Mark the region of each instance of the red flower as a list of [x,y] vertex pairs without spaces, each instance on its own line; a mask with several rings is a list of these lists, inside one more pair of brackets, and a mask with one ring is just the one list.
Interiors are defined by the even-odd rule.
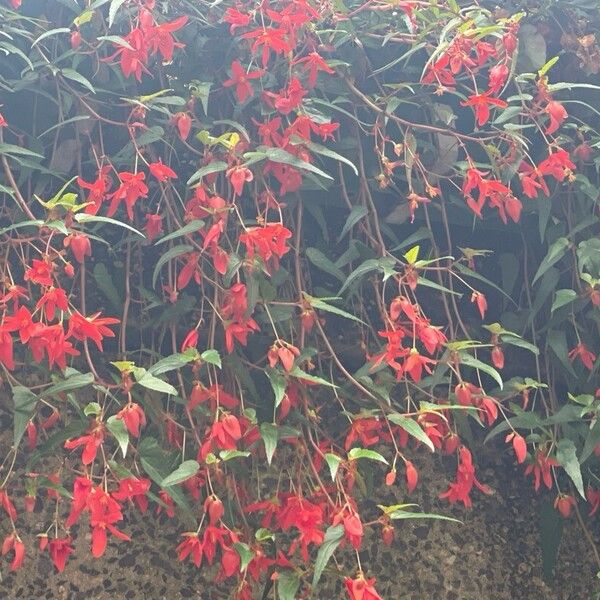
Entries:
[[116,500],[115,500],[99,486],[92,489],[87,498],[87,504],[90,514],[90,525],[92,528],[92,556],[97,558],[103,555],[106,548],[108,531],[121,540],[130,541],[130,537],[115,528],[114,523],[121,521],[123,517],[120,506]]
[[188,138],[191,128],[192,120],[189,114],[183,112],[179,112],[174,115],[172,121],[177,127],[180,138],[184,141]]
[[233,35],[236,29],[242,27],[248,26],[251,22],[251,16],[246,14],[242,13],[235,8],[229,7],[226,12],[222,19],[225,22],[230,24],[230,34]]
[[[162,504],[158,504],[156,508],[156,514],[160,514],[164,508],[165,512],[168,518],[173,518],[175,515],[174,504],[173,500],[169,494],[164,490],[160,490],[158,494],[161,501],[165,505],[165,508]],[[173,423],[170,420],[169,423]],[[181,447],[181,445],[178,446]]]
[[570,495],[561,494],[557,496],[554,503],[554,507],[559,511],[563,518],[568,518],[571,513],[572,507],[576,505],[576,501],[574,497]]
[[559,129],[565,119],[567,118],[568,114],[563,105],[555,100],[550,100],[544,110],[544,113],[548,114],[549,118],[549,123],[546,129],[545,133],[549,135],[552,134]]
[[489,120],[490,114],[490,106],[495,106],[503,109],[508,106],[507,102],[498,98],[492,98],[487,92],[482,94],[472,95],[465,101],[460,103],[463,106],[470,106],[474,108],[477,124],[477,125],[481,127]]
[[492,362],[495,368],[500,370],[504,368],[505,360],[503,351],[500,346],[495,345],[492,350],[491,353]]
[[358,417],[353,420],[350,430],[347,435],[345,440],[344,447],[347,452],[350,449],[355,441],[360,440],[362,447],[368,447],[374,445],[379,441],[382,428],[382,423],[377,419],[373,417]]
[[525,440],[522,436],[515,432],[511,432],[505,439],[505,442],[509,442],[512,441],[513,448],[518,462],[520,464],[524,462],[526,458],[527,452],[527,445]]
[[140,433],[140,427],[144,427],[146,424],[146,418],[142,407],[135,403],[130,403],[117,413],[116,418],[122,420],[130,434],[135,437],[139,437]]
[[243,39],[254,40],[251,49],[254,54],[262,45],[262,65],[265,69],[269,60],[270,51],[272,50],[277,54],[282,54],[290,52],[292,48],[286,38],[287,30],[269,27],[265,27],[245,33],[240,37]]
[[91,244],[89,238],[85,234],[79,233],[74,233],[69,235],[64,239],[63,244],[65,248],[70,246],[76,260],[82,265],[86,256],[91,256],[92,254]]
[[300,533],[299,537],[292,542],[289,552],[290,556],[294,553],[299,543],[301,547],[301,555],[306,563],[308,560],[308,548],[310,544],[322,545],[324,534],[320,528],[323,523],[323,510],[321,506],[312,503],[300,496],[291,496],[286,501],[285,505],[277,516],[277,520],[280,527],[285,531],[294,526]]
[[375,578],[365,579],[361,573],[356,579],[345,578],[344,583],[348,594],[349,600],[383,600],[381,598],[375,589],[374,585],[376,581]]
[[236,195],[240,196],[242,192],[245,182],[250,182],[254,179],[252,171],[248,168],[243,166],[236,166],[227,170],[227,175],[229,178],[232,186]]
[[600,490],[594,490],[588,487],[587,493],[587,497],[588,501],[591,505],[591,509],[588,516],[593,516],[600,508]]
[[313,51],[308,56],[295,60],[292,64],[302,65],[304,69],[308,72],[308,87],[314,87],[316,83],[318,70],[330,74],[334,74],[335,71],[329,67],[325,61],[317,52]]
[[231,69],[232,77],[223,83],[224,87],[236,86],[236,95],[241,104],[254,94],[254,90],[250,82],[250,80],[262,77],[264,75],[265,71],[261,69],[249,73],[240,63],[239,61],[233,61],[231,64]]
[[404,364],[404,371],[409,374],[413,381],[418,382],[421,380],[423,368],[431,375],[432,371],[429,365],[437,362],[430,358],[420,355],[418,351],[414,348],[412,348]]
[[439,496],[442,498],[447,498],[451,504],[459,501],[463,503],[465,507],[472,507],[472,501],[469,495],[474,484],[481,492],[488,494],[492,491],[486,486],[480,483],[475,476],[475,470],[472,461],[472,457],[470,452],[466,447],[462,446],[459,451],[459,463],[456,475],[456,481],[450,484],[448,490]]
[[5,490],[0,489],[0,504],[4,510],[11,520],[11,521],[15,521],[17,518],[17,512],[15,508],[13,503]]
[[198,329],[191,329],[187,334],[182,343],[180,350],[181,353],[185,352],[189,348],[196,348],[198,341]]
[[111,186],[111,179],[107,176],[110,170],[110,166],[104,166],[100,168],[96,181],[91,183],[87,182],[80,177],[77,178],[77,183],[80,187],[89,191],[90,192],[86,200],[88,204],[85,209],[85,213],[95,215],[100,208]]
[[174,49],[184,47],[184,44],[177,42],[173,39],[172,33],[184,27],[188,20],[188,16],[181,16],[173,21],[147,27],[144,27],[144,32],[148,46],[153,54],[159,52],[164,61],[168,62],[172,61]]
[[495,65],[490,69],[489,74],[488,94],[498,94],[501,90],[506,82],[509,74],[509,69],[507,65],[503,63]]
[[297,78],[292,78],[287,88],[277,94],[272,92],[264,92],[264,100],[271,106],[283,114],[287,114],[299,107],[303,99],[307,92]]
[[111,195],[111,203],[107,212],[107,216],[112,217],[124,199],[125,202],[128,218],[133,221],[133,208],[138,199],[147,197],[148,191],[148,186],[144,183],[145,177],[145,172],[134,173],[126,172],[120,172],[119,176],[121,183],[118,189]]
[[6,332],[18,331],[20,340],[24,344],[28,343],[30,339],[38,334],[43,326],[39,323],[33,321],[33,318],[30,312],[26,307],[22,306],[16,311],[14,315],[9,315],[4,318],[4,322],[2,324],[2,329]]
[[410,460],[405,460],[406,476],[407,488],[409,493],[412,493],[416,487],[418,482],[418,471]]
[[143,32],[140,28],[135,28],[124,38],[128,46],[121,45],[117,45],[117,50],[110,58],[120,55],[120,64],[123,74],[127,77],[134,75],[138,82],[141,82],[142,71],[148,72],[146,65],[148,58],[148,45]]
[[75,478],[73,485],[73,496],[70,513],[65,522],[65,527],[70,528],[78,519],[81,514],[87,507],[87,499],[91,491],[93,485],[91,480],[87,477],[80,476]]
[[[343,521],[344,530],[346,538],[355,550],[359,549],[361,545],[364,532],[362,523],[358,514],[354,512],[350,512],[344,516]],[[335,519],[333,524],[336,524]]]
[[44,312],[45,316],[48,321],[53,321],[55,314],[55,309],[58,308],[64,312],[68,310],[68,300],[65,291],[61,288],[50,287],[39,299],[36,305],[36,310],[42,308]]
[[292,232],[288,229],[279,223],[271,224],[266,223],[263,227],[258,227],[248,228],[244,233],[239,236],[239,241],[243,243],[246,247],[248,258],[252,259],[257,252],[265,264],[272,262],[277,270],[279,263],[279,259],[283,257],[290,249],[287,245],[287,240],[292,237]]
[[474,291],[471,297],[471,302],[476,304],[482,319],[484,319],[485,313],[487,309],[487,301],[484,294],[480,292]]
[[203,544],[200,540],[197,532],[188,532],[181,535],[186,539],[177,547],[176,551],[178,555],[178,560],[183,561],[190,555],[195,566],[199,568],[201,564],[203,551]]
[[10,550],[14,550],[14,556],[10,566],[10,571],[16,571],[22,566],[25,556],[25,546],[24,544],[16,533],[12,533],[6,537],[3,543],[1,552],[4,557]]
[[559,149],[551,154],[543,161],[538,166],[539,171],[544,175],[551,175],[557,180],[561,182],[567,177],[576,166],[570,159],[568,152],[562,149]]
[[72,538],[68,536],[64,538],[56,538],[49,541],[49,552],[52,560],[58,572],[63,572],[68,558],[74,551],[73,547],[71,546]]
[[65,441],[64,448],[68,450],[72,450],[81,446],[84,447],[81,458],[84,465],[89,465],[95,460],[98,448],[101,446],[104,440],[104,426],[100,423],[95,421],[89,430],[87,434],[74,439]]
[[157,162],[151,163],[149,165],[149,169],[151,173],[158,181],[163,182],[169,179],[177,179],[177,174],[168,166],[163,164],[161,159]]
[[0,364],[4,365],[8,370],[12,370],[15,368],[14,357],[14,346],[12,337],[9,332],[0,325]]
[[151,486],[151,482],[147,479],[139,479],[134,477],[130,477],[119,480],[119,489],[111,494],[114,499],[120,502],[124,502],[126,500],[133,500],[136,504],[142,513],[146,513],[148,506],[148,500],[146,495]]
[[572,362],[578,357],[586,368],[591,371],[593,369],[596,356],[592,351],[588,350],[584,344],[580,342],[577,346],[576,346],[568,353],[568,357]]
[[25,270],[24,277],[25,281],[29,281],[41,285],[49,286],[53,284],[52,276],[53,264],[45,260],[32,259],[32,265]]
[[148,240],[152,241],[158,237],[163,231],[162,222],[162,216],[158,214],[146,214],[146,224],[144,229]]
[[88,317],[86,317],[75,311],[70,315],[67,337],[71,336],[80,341],[84,341],[90,339],[95,342],[99,350],[102,351],[102,339],[105,337],[114,337],[115,334],[108,327],[108,325],[113,325],[120,322],[118,319],[109,317],[100,318],[100,312],[94,314]]
[[527,466],[525,470],[525,475],[534,474],[534,488],[537,492],[542,481],[549,490],[552,486],[552,479],[551,468],[559,466],[559,463],[553,458],[547,457],[543,451],[537,451],[535,458],[535,462]]

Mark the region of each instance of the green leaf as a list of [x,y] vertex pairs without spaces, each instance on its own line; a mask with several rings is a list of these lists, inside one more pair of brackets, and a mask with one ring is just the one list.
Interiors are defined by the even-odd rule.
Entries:
[[90,373],[83,374],[77,373],[59,382],[44,390],[44,395],[49,396],[53,396],[61,393],[73,391],[84,387],[94,382],[94,375]]
[[327,386],[333,388],[337,388],[338,386],[320,377],[311,375],[305,372],[295,365],[294,368],[288,373],[293,377],[314,383]]
[[32,43],[31,48],[35,47],[39,42],[52,36],[57,35],[63,33],[70,33],[71,31],[69,28],[64,27],[60,28],[56,28],[43,33]]
[[469,354],[465,352],[460,352],[460,360],[463,365],[470,367],[475,368],[484,372],[491,376],[498,384],[501,390],[503,388],[503,383],[502,378],[496,369],[489,365],[475,358]]
[[18,446],[26,430],[27,425],[34,413],[38,397],[26,387],[20,385],[12,387],[12,394],[14,407],[13,426],[13,444],[15,448]]
[[273,368],[267,368],[266,371],[267,377],[268,377],[275,396],[275,408],[278,408],[282,401],[285,395],[287,384],[286,380],[282,373],[278,370]]
[[384,274],[388,269],[393,269],[395,262],[393,259],[387,258],[381,258],[379,259],[369,259],[364,262],[351,273],[346,279],[342,287],[338,293],[340,295],[354,282],[374,271],[383,270]]
[[190,352],[186,351],[185,353],[179,353],[173,354],[162,359],[149,368],[148,371],[151,375],[157,376],[183,367],[196,358],[197,354],[196,352]]
[[461,263],[455,263],[454,266],[457,270],[463,274],[478,280],[493,288],[502,294],[516,306],[514,301],[502,288],[498,286],[488,279],[471,269]]
[[369,214],[368,209],[363,205],[358,205],[353,207],[346,221],[338,238],[339,243],[349,231],[362,219]]
[[306,248],[305,254],[309,261],[318,268],[334,277],[342,282],[345,280],[345,274],[327,257],[319,250],[315,248]]
[[225,462],[237,458],[244,458],[248,457],[252,454],[248,451],[232,450],[223,450],[219,452],[219,458]]
[[321,145],[317,143],[308,141],[308,142],[302,138],[301,142],[303,146],[307,146],[309,149],[317,154],[330,158],[343,163],[349,166],[353,170],[354,174],[358,177],[359,173],[357,168],[350,160],[327,147]]
[[331,526],[326,530],[324,540],[320,547],[316,558],[312,583],[312,588],[316,587],[327,564],[344,537],[344,529],[343,525],[337,525],[335,526]]
[[259,430],[264,443],[268,465],[270,466],[277,446],[278,436],[278,429],[276,425],[272,423],[266,422],[261,424]]
[[516,335],[516,334],[509,333],[500,335],[500,340],[505,344],[513,345],[528,350],[537,356],[539,354],[539,350],[536,346]]
[[244,572],[251,561],[254,557],[254,553],[248,545],[244,543],[240,542],[235,542],[233,545],[240,557],[240,572]]
[[148,389],[155,391],[172,395],[177,395],[177,390],[171,384],[156,377],[151,373],[145,369],[140,367],[134,367],[133,373],[138,384]]
[[156,241],[154,245],[159,245],[167,241],[189,234],[197,233],[206,223],[202,220],[193,220],[184,226],[169,234]]
[[206,175],[219,172],[224,171],[228,168],[228,165],[225,161],[215,160],[196,171],[187,181],[187,185],[191,186],[202,179]]
[[409,512],[402,510],[397,510],[388,515],[392,520],[415,519],[428,519],[441,520],[459,523],[462,524],[462,521],[458,520],[458,519],[434,513],[421,513]]
[[542,564],[544,580],[549,583],[553,581],[554,577],[554,569],[558,555],[558,551],[562,538],[562,533],[564,524],[564,520],[554,508],[548,499],[543,499],[539,506],[540,547],[542,556]]
[[293,571],[289,570],[279,571],[277,581],[277,592],[280,600],[295,600],[297,592],[300,586],[301,581],[299,575]]
[[583,449],[579,458],[579,463],[583,464],[592,454],[597,445],[600,444],[600,420],[596,419],[591,427],[588,432],[586,437]]
[[408,251],[404,254],[404,257],[409,265],[412,265],[417,261],[420,249],[420,245],[415,245],[417,246],[414,246]]
[[102,410],[100,404],[96,402],[89,402],[84,408],[83,412],[85,416],[98,416],[101,414]]
[[126,0],[111,0],[109,11],[108,23],[109,27],[112,27],[118,10]]
[[332,453],[325,453],[325,459],[330,470],[332,481],[336,482],[335,481],[339,467],[342,461],[342,458]]
[[431,452],[434,452],[435,448],[431,440],[422,428],[414,419],[406,417],[398,413],[393,413],[385,416],[386,418],[393,423],[399,426],[416,439],[428,447]]
[[551,267],[563,257],[570,244],[569,239],[562,237],[556,240],[550,247],[547,254],[542,261],[532,281],[532,285]]
[[560,440],[557,445],[556,457],[558,462],[562,466],[573,482],[577,490],[584,499],[586,498],[584,489],[582,476],[579,462],[577,458],[575,445],[572,440],[564,438]]
[[566,332],[552,329],[548,331],[546,338],[547,345],[548,345],[559,360],[564,368],[572,377],[576,378],[577,376],[568,357],[568,347],[567,343]]
[[382,455],[375,451],[367,449],[359,448],[352,448],[348,453],[348,459],[350,460],[367,459],[388,464],[388,461]]
[[140,237],[145,239],[145,235],[133,227],[123,222],[107,217],[95,215],[91,215],[83,213],[79,213],[73,218],[79,223],[106,223],[115,225],[126,229],[134,233]]
[[180,256],[188,253],[193,251],[194,247],[188,244],[184,244],[175,246],[160,256],[160,257],[156,264],[153,272],[152,281],[152,287],[154,288],[160,272],[161,268],[167,263],[171,260]]
[[253,164],[265,160],[281,164],[286,164],[298,169],[302,169],[316,174],[328,180],[334,180],[331,176],[312,164],[305,161],[288,152],[282,148],[259,146],[256,152],[248,152],[244,154],[244,160],[246,160],[246,165]]
[[123,302],[117,289],[113,282],[111,275],[109,271],[104,263],[96,263],[94,266],[93,273],[94,279],[97,287],[111,303],[113,307],[118,311],[122,310]]
[[553,303],[552,302],[551,313],[560,308],[576,300],[578,296],[574,290],[570,289],[561,289],[556,291]]
[[106,424],[107,428],[117,441],[125,459],[126,455],[129,443],[129,433],[122,419],[118,419],[115,414],[107,418]]
[[203,351],[200,357],[204,362],[215,365],[220,369],[222,368],[221,358],[219,352],[214,349],[208,349]]
[[15,155],[13,154],[27,156],[43,159],[44,156],[28,149],[13,144],[7,143],[0,143],[0,154],[8,156]]
[[329,304],[323,301],[323,299],[315,298],[305,293],[304,292],[304,297],[312,307],[319,310],[323,310],[337,315],[360,323],[366,325],[366,323],[357,317],[343,310]]
[[199,471],[200,467],[199,463],[195,460],[186,460],[179,465],[175,470],[162,480],[161,485],[163,487],[170,487],[181,483],[194,476]]
[[60,72],[65,77],[80,84],[86,88],[94,94],[96,93],[95,89],[89,80],[73,69],[69,68],[62,68]]

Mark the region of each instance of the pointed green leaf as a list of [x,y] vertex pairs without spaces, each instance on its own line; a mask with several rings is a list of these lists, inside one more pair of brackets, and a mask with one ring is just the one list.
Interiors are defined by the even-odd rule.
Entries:
[[161,487],[169,487],[181,483],[194,476],[199,471],[200,467],[199,463],[195,460],[186,460],[177,467],[177,469],[164,478],[161,483]]

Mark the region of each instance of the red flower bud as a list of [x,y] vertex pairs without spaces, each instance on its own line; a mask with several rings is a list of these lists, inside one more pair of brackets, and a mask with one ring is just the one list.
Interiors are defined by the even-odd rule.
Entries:
[[82,36],[78,30],[74,30],[71,34],[70,40],[71,46],[73,50],[77,49],[81,44],[82,40]]

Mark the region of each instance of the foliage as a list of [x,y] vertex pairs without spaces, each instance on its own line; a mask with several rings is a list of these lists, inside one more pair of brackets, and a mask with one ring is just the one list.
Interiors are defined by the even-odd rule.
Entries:
[[[39,543],[62,572],[73,547],[72,525],[86,519],[91,529],[91,554],[101,557],[110,537],[129,539],[121,523],[125,509],[162,512],[188,526],[176,555],[213,569],[216,581],[229,580],[236,599],[266,598],[272,584],[282,599],[313,595],[339,547],[359,551],[366,527],[390,545],[402,519],[453,518],[421,512],[411,503],[383,506],[373,515],[362,500],[385,483],[405,501],[418,484],[418,452],[447,454],[457,473],[439,497],[471,507],[471,493],[491,491],[476,478],[473,442],[501,434],[537,490],[547,487],[565,519],[585,498],[594,514],[600,505],[598,463],[600,254],[598,206],[597,58],[600,54],[587,4],[573,0],[529,14],[456,0],[396,1],[161,2],[153,0],[11,1],[0,6],[1,167],[0,359],[4,385],[13,402],[14,441],[4,461],[0,498],[6,516],[3,554],[12,553],[11,570],[21,566],[26,552],[18,506],[53,505]],[[366,564],[345,565],[345,588],[350,598],[380,598]]]

